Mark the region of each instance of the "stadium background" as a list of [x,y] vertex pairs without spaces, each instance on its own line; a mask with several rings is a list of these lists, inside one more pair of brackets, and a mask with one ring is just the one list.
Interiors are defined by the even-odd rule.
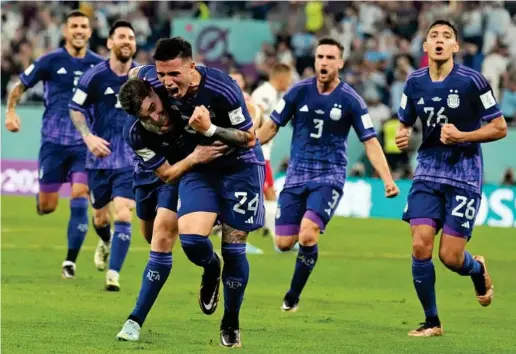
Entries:
[[[197,62],[227,70],[238,68],[246,74],[249,92],[267,77],[268,70],[278,61],[296,67],[296,80],[313,74],[313,49],[318,37],[329,34],[343,43],[346,65],[340,76],[363,96],[390,161],[410,161],[398,165],[395,172],[401,191],[400,198],[387,202],[383,197],[383,187],[366,161],[361,144],[352,132],[348,144],[350,178],[336,215],[398,219],[404,207],[414,163],[415,149],[404,156],[390,144],[395,128],[395,117],[405,79],[410,72],[426,65],[427,59],[421,49],[425,28],[435,19],[444,17],[453,20],[461,31],[461,50],[455,60],[482,72],[490,82],[510,127],[507,139],[483,145],[486,183],[477,224],[501,226],[505,229],[479,228],[473,246],[494,257],[495,279],[514,284],[504,289],[515,294],[513,269],[516,259],[503,251],[516,248],[516,184],[514,174],[516,167],[516,3],[506,2],[282,2],[255,1],[214,2],[24,2],[2,1],[1,104],[20,73],[37,57],[61,45],[60,27],[63,16],[68,10],[77,8],[91,15],[93,32],[89,47],[102,55],[107,55],[105,43],[110,23],[119,18],[128,18],[135,27],[139,49],[135,59],[141,64],[149,63],[153,46],[160,37],[180,35],[192,41]],[[113,339],[136,294],[148,247],[136,236],[127,263],[123,286],[127,293],[120,298],[116,315],[99,315],[109,333],[82,322],[87,328],[81,335],[60,329],[78,343],[74,348],[51,329],[33,331],[29,318],[38,323],[42,316],[57,328],[71,310],[74,318],[87,317],[92,311],[103,312],[100,276],[93,273],[90,258],[95,240],[91,230],[79,263],[79,277],[84,275],[86,280],[72,289],[57,280],[58,260],[64,246],[63,230],[68,211],[64,202],[56,214],[42,219],[33,215],[33,199],[6,195],[33,195],[38,191],[36,163],[40,137],[43,85],[38,85],[25,94],[17,109],[22,121],[21,133],[11,134],[2,126],[2,281],[4,290],[2,322],[11,326],[2,333],[11,352],[88,352],[96,352],[87,340],[92,333],[109,348],[116,350]],[[373,220],[369,222],[337,218],[321,243],[331,264],[321,265],[305,296],[301,323],[291,318],[278,325],[265,312],[246,319],[255,336],[264,333],[259,343],[244,331],[244,346],[248,339],[255,347],[270,346],[276,332],[286,341],[276,352],[339,350],[346,347],[345,352],[423,352],[419,347],[394,336],[389,316],[403,316],[402,328],[412,325],[419,310],[408,275],[409,243],[407,236],[406,225],[398,221]],[[454,300],[464,292],[449,290],[442,297],[446,311],[459,310],[460,315],[448,320],[460,335],[468,336],[470,329],[462,321],[487,324],[490,328],[474,341],[451,336],[451,342],[429,345],[427,349],[442,352],[514,352],[515,345],[510,322],[500,320],[511,313],[516,295],[501,295],[496,309],[480,318],[466,314],[473,300],[457,305]],[[204,326],[189,301],[187,314],[175,309],[177,304],[158,305],[151,317],[159,333],[146,332],[147,339],[140,349],[160,349],[159,342],[173,347],[175,338],[165,335],[170,315],[184,325],[176,334],[192,339],[182,350],[202,351],[185,323],[193,316],[204,333],[214,329]],[[272,261],[276,262],[278,281],[273,281],[258,270],[253,275],[254,284],[262,284],[260,291],[249,289],[249,300],[257,309],[271,306],[264,301],[275,291],[280,295],[289,280],[293,258],[271,258],[266,254],[262,260],[252,260],[253,269],[270,267]],[[291,132],[287,127],[275,138],[272,160],[279,190],[287,161]],[[187,267],[187,271],[173,273],[175,287],[174,298],[181,292],[194,296],[197,271],[180,258],[178,267]],[[317,341],[299,348],[288,332],[300,330],[318,334],[324,338],[331,338],[341,346],[317,346]],[[366,286],[364,279],[377,275],[380,268],[401,274],[395,284],[385,278]],[[363,337],[343,342],[339,331],[331,335],[326,326],[338,326]],[[440,268],[437,275],[444,287],[454,288],[457,279]],[[252,240],[274,257],[269,240]],[[353,275],[345,272],[346,281],[335,285],[335,280],[343,269],[355,269]],[[18,338],[30,340],[35,337],[49,339],[36,344],[25,344]],[[331,311],[318,312],[322,304],[330,305]],[[377,298],[395,299],[379,304]],[[77,308],[74,304],[79,300],[87,305]],[[405,306],[405,296],[411,305],[408,311]],[[310,316],[310,311],[318,313],[314,321]],[[338,240],[345,234],[345,246]],[[373,335],[380,332],[383,338],[379,340]],[[269,334],[264,327],[275,327]],[[2,105],[2,123],[6,109]],[[29,314],[26,303],[33,305]],[[406,291],[400,300],[399,290]],[[374,317],[372,323],[363,317]],[[265,324],[254,324],[265,318]],[[72,329],[75,323],[65,321]],[[43,309],[52,309],[52,316]],[[496,338],[491,344],[486,338]]]

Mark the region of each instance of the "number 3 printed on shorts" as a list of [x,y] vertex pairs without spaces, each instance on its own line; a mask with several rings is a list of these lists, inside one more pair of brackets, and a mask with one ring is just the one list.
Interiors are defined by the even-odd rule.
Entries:
[[[238,202],[233,208],[234,211],[240,214],[245,214],[246,210],[242,209],[242,208],[246,203],[248,199],[247,192],[235,192],[235,197],[239,200]],[[255,194],[254,198],[247,203],[247,211],[252,211],[254,215],[255,213],[256,215],[258,205],[259,195]]]
[[328,207],[330,208],[325,209],[325,213],[326,212],[328,216],[330,216],[332,211],[335,207],[337,203],[338,199],[340,195],[338,191],[336,190],[332,190],[332,201],[328,202]]
[[470,220],[474,219],[476,212],[474,205],[475,201],[474,199],[470,199],[468,202],[468,198],[464,196],[457,195],[455,198],[458,203],[459,203],[452,211],[452,216],[462,217],[466,217],[466,219]]

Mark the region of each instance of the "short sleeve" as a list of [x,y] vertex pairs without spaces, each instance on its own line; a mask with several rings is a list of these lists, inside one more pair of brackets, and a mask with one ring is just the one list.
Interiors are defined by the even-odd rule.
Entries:
[[411,99],[410,84],[410,80],[407,80],[404,87],[398,113],[399,120],[404,124],[408,126],[413,126],[416,122],[417,118],[417,114]]
[[43,56],[37,60],[28,67],[27,67],[23,73],[21,73],[19,77],[24,86],[29,88],[34,86],[40,81],[44,81],[49,79],[49,72],[50,58],[47,56]]
[[497,102],[490,85],[484,76],[480,73],[474,73],[471,77],[472,83],[473,81],[472,89],[474,93],[475,100],[479,114],[481,120],[488,122],[503,115]]
[[294,86],[288,91],[286,93],[278,103],[271,114],[271,119],[279,126],[284,127],[289,121],[295,113],[296,101],[297,96],[301,88]]
[[222,106],[227,112],[230,123],[232,128],[245,131],[249,130],[253,125],[252,119],[248,111],[242,91],[233,80],[229,80],[223,83],[223,89],[221,94]]
[[69,104],[69,108],[73,110],[79,111],[86,115],[88,111],[90,105],[95,101],[95,97],[96,93],[95,91],[96,73],[97,71],[95,66],[87,71],[81,76],[79,80],[75,91]]
[[135,153],[135,155],[142,167],[149,170],[155,170],[165,163],[166,159],[165,157],[157,153],[145,144],[143,135],[141,129],[143,129],[138,121],[134,118],[124,126],[123,135],[125,141]]
[[376,132],[375,130],[365,102],[352,88],[350,93],[348,93],[350,101],[350,110],[349,114],[351,115],[352,123],[354,129],[361,142],[368,140],[377,136]]

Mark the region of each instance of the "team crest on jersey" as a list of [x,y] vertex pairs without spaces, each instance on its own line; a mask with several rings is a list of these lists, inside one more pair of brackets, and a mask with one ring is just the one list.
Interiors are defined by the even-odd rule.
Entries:
[[450,90],[450,94],[448,95],[447,102],[448,107],[453,109],[459,107],[460,103],[460,99],[458,94],[458,90]]
[[341,106],[342,105],[335,104],[334,105],[329,114],[330,118],[335,121],[341,120],[340,119],[342,115]]

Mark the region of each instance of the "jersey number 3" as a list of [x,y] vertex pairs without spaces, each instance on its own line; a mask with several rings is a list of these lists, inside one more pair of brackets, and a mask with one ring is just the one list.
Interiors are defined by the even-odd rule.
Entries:
[[324,121],[321,119],[313,119],[314,127],[316,130],[316,132],[312,133],[310,133],[310,137],[318,139],[322,136],[323,127]]

